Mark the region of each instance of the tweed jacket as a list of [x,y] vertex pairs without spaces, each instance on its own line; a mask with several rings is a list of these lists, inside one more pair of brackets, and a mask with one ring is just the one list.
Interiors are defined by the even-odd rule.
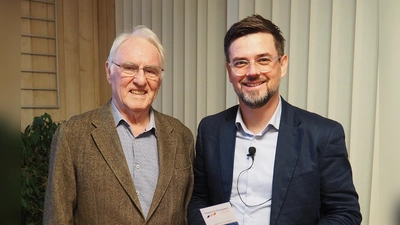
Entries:
[[68,121],[60,125],[53,138],[50,156],[49,171],[44,210],[44,224],[137,224],[187,224],[187,208],[193,188],[193,171],[192,166],[194,154],[194,144],[193,135],[189,129],[176,119],[154,110],[157,139],[159,163],[159,178],[147,218],[143,216],[132,178],[130,174],[116,128],[111,109],[111,102],[108,102],[105,106],[83,114],[73,117]]

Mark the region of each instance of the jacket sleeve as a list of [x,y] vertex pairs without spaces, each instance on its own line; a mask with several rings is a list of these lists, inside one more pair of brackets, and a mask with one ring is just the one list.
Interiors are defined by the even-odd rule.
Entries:
[[352,173],[351,167],[349,161],[344,139],[344,132],[342,127],[340,124],[336,124],[331,131],[325,146],[320,153],[319,167],[320,169],[320,186],[322,219],[318,223],[319,225],[328,224],[360,224],[362,219],[359,206],[357,193],[353,184]]
[[48,180],[46,190],[44,206],[44,213],[43,224],[73,224],[73,213],[76,201],[76,185],[75,174],[69,146],[65,133],[65,125],[61,124],[57,130],[53,138],[51,148],[49,166]]

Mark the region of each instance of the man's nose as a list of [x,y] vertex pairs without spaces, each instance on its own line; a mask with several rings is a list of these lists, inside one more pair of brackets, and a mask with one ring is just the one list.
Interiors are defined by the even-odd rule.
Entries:
[[134,82],[138,84],[142,84],[146,82],[147,79],[144,71],[143,68],[139,68],[136,75],[135,76],[133,80]]
[[259,71],[256,64],[254,63],[256,62],[251,63],[251,61],[248,66],[248,70],[246,74],[247,75],[255,75],[259,73]]

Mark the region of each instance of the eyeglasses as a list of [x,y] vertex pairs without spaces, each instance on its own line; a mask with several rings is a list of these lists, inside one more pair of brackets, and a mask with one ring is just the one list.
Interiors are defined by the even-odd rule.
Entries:
[[229,64],[233,72],[238,76],[242,76],[247,74],[249,69],[250,65],[254,65],[258,70],[261,73],[265,73],[270,71],[273,66],[272,62],[278,59],[280,59],[281,55],[277,55],[277,56],[270,58],[272,57],[262,57],[256,60],[255,62],[251,63],[249,61],[245,60],[237,60],[230,63]]
[[156,79],[160,78],[164,69],[158,66],[145,66],[141,68],[140,69],[139,65],[132,63],[128,63],[118,64],[112,61],[112,63],[119,67],[121,70],[123,74],[123,76],[128,77],[132,77],[136,76],[139,71],[139,70],[143,70],[144,74],[146,77],[146,78],[155,80]]

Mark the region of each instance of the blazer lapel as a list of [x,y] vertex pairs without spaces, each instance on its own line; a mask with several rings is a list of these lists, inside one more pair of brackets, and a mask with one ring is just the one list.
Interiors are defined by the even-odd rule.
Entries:
[[282,112],[280,125],[275,160],[273,180],[272,206],[271,211],[271,225],[276,223],[285,200],[289,185],[294,173],[300,151],[303,133],[298,126],[300,123],[299,119],[295,116],[294,111],[288,103],[282,99]]
[[234,158],[236,135],[237,128],[236,130],[235,119],[238,108],[237,106],[232,108],[228,113],[225,118],[226,122],[222,124],[219,131],[220,155],[220,161],[219,165],[221,166],[221,175],[223,186],[223,190],[225,195],[224,198],[225,201],[229,201],[232,187],[233,176]]
[[147,218],[150,218],[161,201],[162,198],[167,189],[170,182],[173,176],[174,168],[174,162],[176,153],[177,145],[177,138],[173,132],[173,127],[163,119],[161,115],[157,111],[153,109],[155,118],[155,122],[157,131],[157,139],[159,162],[159,177],[157,185],[150,208],[148,213]]
[[113,116],[111,110],[111,104],[109,103],[104,106],[101,109],[98,117],[94,118],[92,123],[96,128],[91,133],[94,140],[105,160],[128,195],[134,203],[139,210],[141,210],[140,203],[136,193],[132,179],[126,161],[118,135],[116,130]]

